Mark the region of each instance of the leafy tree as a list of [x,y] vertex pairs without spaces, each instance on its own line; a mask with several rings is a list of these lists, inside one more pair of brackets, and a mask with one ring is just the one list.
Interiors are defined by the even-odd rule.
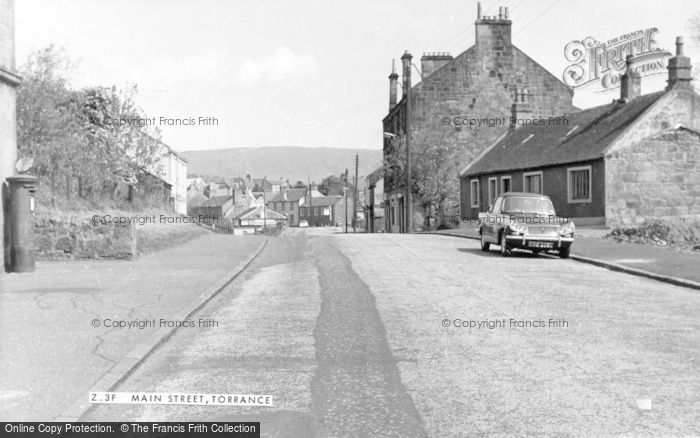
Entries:
[[293,187],[294,188],[306,188],[306,184],[302,181],[297,181]]
[[[344,174],[339,175],[330,175],[324,178],[321,182],[318,187],[319,192],[320,192],[327,196],[339,195],[343,195],[344,191],[343,190],[345,186]],[[347,186],[351,191],[353,186],[349,180]]]
[[42,179],[52,187],[54,193],[62,193],[66,198],[70,198],[76,180],[78,196],[89,197],[95,190],[99,192],[113,191],[118,183],[132,184],[147,173],[159,174],[159,153],[162,149],[158,132],[149,133],[138,124],[124,125],[111,123],[112,120],[143,118],[142,112],[133,101],[138,89],[133,84],[123,91],[113,88],[97,87],[75,90],[69,87],[66,77],[72,66],[64,52],[53,45],[31,54],[22,70],[23,82],[19,90],[17,99],[18,143],[20,154],[33,157],[35,162],[35,170]]
[[[411,131],[411,190],[414,202],[423,208],[424,228],[431,228],[431,218],[437,217],[438,226],[445,223],[448,217],[456,213],[459,203],[459,183],[458,174],[461,163],[460,137],[454,128],[446,127],[438,119],[435,123],[425,122],[420,129]],[[399,135],[391,139],[390,152],[385,159],[385,168],[394,189],[405,187],[406,175],[406,135]],[[446,111],[434,111],[438,114]]]

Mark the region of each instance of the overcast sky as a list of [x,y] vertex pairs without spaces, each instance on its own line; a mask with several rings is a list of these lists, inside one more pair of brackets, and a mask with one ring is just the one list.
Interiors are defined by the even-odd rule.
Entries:
[[[392,58],[398,58],[408,48],[418,66],[422,52],[449,51],[455,56],[473,45],[477,1],[467,0],[418,2],[402,0],[303,1],[155,0],[16,0],[16,32],[17,64],[22,64],[30,51],[54,43],[64,47],[79,66],[71,78],[74,86],[136,83],[140,90],[137,101],[149,117],[180,118],[206,116],[216,117],[220,123],[215,127],[162,128],[164,140],[177,150],[184,150],[291,145],[381,149],[382,139],[381,121],[388,108],[388,77]],[[499,6],[508,6],[513,24],[513,43],[559,78],[568,64],[562,50],[568,42],[590,36],[603,41],[641,28],[658,27],[658,46],[673,51],[675,35],[689,35],[688,17],[700,11],[695,0],[652,1],[566,0],[483,0],[483,14],[496,15]],[[617,93],[605,95],[577,91],[574,103],[582,107],[610,101]],[[663,88],[665,76],[643,80],[643,92]],[[695,55],[695,47],[689,47],[689,55]]]

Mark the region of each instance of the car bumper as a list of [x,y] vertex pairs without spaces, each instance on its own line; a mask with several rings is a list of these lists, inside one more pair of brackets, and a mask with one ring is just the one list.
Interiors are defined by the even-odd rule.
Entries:
[[515,235],[507,235],[505,237],[509,247],[513,248],[534,249],[556,249],[569,247],[574,242],[574,237],[552,236]]

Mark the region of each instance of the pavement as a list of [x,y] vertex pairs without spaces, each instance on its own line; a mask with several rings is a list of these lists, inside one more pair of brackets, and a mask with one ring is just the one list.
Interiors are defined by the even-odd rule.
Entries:
[[[149,254],[132,261],[102,260],[59,262],[38,262],[34,273],[0,275],[0,352],[0,418],[4,421],[45,421],[57,418],[69,420],[83,411],[89,389],[107,390],[149,354],[154,345],[163,341],[172,330],[172,321],[185,318],[227,282],[259,251],[266,241],[264,236],[231,236],[210,233],[173,248]],[[153,321],[153,325],[130,329],[113,327],[119,321],[126,323],[139,319]]]
[[[572,248],[571,257],[576,260],[594,264],[616,270],[694,288],[700,290],[700,253],[687,252],[658,246],[629,243],[621,243],[602,238],[608,233],[608,229],[580,227],[576,229],[575,241]],[[433,233],[478,239],[478,229],[471,227],[462,227],[457,229],[437,231]]]
[[[83,419],[91,421],[260,421],[263,437],[542,436],[696,436],[700,434],[700,343],[700,321],[696,316],[700,295],[695,291],[578,262],[518,253],[504,260],[497,251],[481,252],[478,241],[417,234],[341,234],[329,229],[290,229],[270,241],[267,248],[248,268],[200,311],[199,317],[218,320],[218,328],[206,330],[179,330],[115,390],[180,393],[269,394],[274,398],[272,407],[140,404],[100,404]],[[464,328],[465,320],[481,323],[482,327]]]

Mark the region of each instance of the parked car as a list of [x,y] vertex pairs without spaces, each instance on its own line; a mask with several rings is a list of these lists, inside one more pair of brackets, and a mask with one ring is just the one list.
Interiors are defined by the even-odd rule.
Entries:
[[550,198],[542,194],[507,192],[496,198],[488,213],[479,213],[480,224],[479,231],[482,251],[489,251],[491,244],[500,245],[500,251],[502,256],[510,256],[512,248],[525,249],[538,253],[541,251],[556,250],[561,258],[568,258],[574,238],[575,224],[571,221],[557,216]]
[[301,228],[305,228],[309,227],[309,224],[307,220],[301,220],[299,223],[299,227]]

